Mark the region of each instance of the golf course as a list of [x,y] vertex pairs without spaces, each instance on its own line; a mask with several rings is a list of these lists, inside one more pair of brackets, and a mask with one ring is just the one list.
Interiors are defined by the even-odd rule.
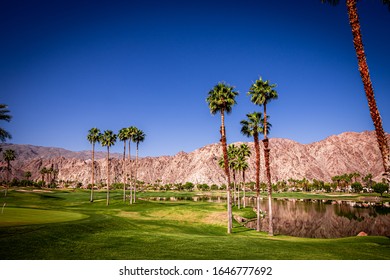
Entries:
[[[8,189],[7,197],[2,197],[1,205],[5,205],[0,216],[0,259],[5,260],[131,260],[250,260],[262,259],[273,260],[317,260],[390,259],[390,238],[383,236],[369,236],[328,239],[312,238],[300,238],[280,235],[270,236],[265,232],[259,232],[246,228],[234,220],[232,234],[226,234],[226,203],[196,202],[189,200],[150,200],[145,198],[156,196],[163,197],[165,192],[148,192],[140,193],[135,204],[124,203],[121,191],[112,191],[110,205],[106,207],[106,191],[96,191],[94,203],[89,202],[89,192],[85,190],[54,190],[20,189]],[[233,206],[233,214],[253,218],[255,214],[251,208],[239,209]],[[166,196],[172,197],[175,193],[170,191]],[[189,195],[177,192],[177,196]]]

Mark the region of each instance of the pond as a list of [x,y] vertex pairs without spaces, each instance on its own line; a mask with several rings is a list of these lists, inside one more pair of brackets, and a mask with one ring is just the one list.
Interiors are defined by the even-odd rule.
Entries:
[[[273,212],[274,234],[280,234],[301,237],[320,238],[335,238],[340,237],[355,236],[361,232],[365,232],[369,235],[390,236],[390,203],[345,201],[335,200],[292,199],[273,199]],[[226,203],[226,198],[215,196],[196,196],[192,197],[160,197],[148,198],[149,200],[164,201],[194,201],[220,203]],[[248,208],[255,206],[255,197],[247,197],[245,202]],[[268,199],[261,199],[261,210],[268,212]],[[261,231],[268,231],[268,218],[262,219]],[[250,228],[256,228],[255,222],[249,222],[245,225]]]

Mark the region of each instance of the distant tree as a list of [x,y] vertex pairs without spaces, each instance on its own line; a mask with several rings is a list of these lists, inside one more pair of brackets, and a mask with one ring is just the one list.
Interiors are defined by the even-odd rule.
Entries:
[[26,180],[29,180],[31,178],[32,174],[30,171],[26,171],[25,173],[24,171],[24,176]]
[[41,179],[42,185],[44,188],[46,183],[45,180],[45,176],[47,173],[48,172],[46,167],[44,167],[39,171],[41,175]]
[[[5,104],[0,104],[0,120],[9,122],[12,118],[11,114],[10,116],[9,113],[10,112],[7,108],[9,107]],[[7,138],[8,139],[12,139],[12,138],[11,134],[2,128],[0,128],[0,142],[5,142]]]
[[139,143],[144,141],[146,136],[144,132],[142,130],[138,129],[137,129],[134,134],[132,139],[136,144],[136,153],[135,172],[135,181],[134,192],[133,201],[135,204],[136,200],[137,183],[138,163],[139,144]]
[[211,114],[215,115],[216,113],[220,112],[221,118],[221,124],[220,131],[221,137],[220,141],[221,143],[224,160],[224,165],[225,173],[227,181],[227,205],[228,223],[227,232],[231,234],[232,228],[232,207],[231,203],[230,176],[228,158],[227,145],[225,125],[225,113],[228,114],[232,111],[232,108],[236,103],[235,99],[238,94],[238,92],[234,90],[234,87],[220,82],[211,89],[208,94],[206,101],[208,104]]
[[94,157],[95,143],[100,141],[101,137],[101,133],[99,129],[97,128],[91,128],[88,132],[87,138],[90,143],[92,144],[92,165],[91,184],[91,189],[90,202],[93,202],[94,198],[93,197],[93,191],[95,183],[94,180],[95,167],[94,162],[95,164]]
[[[346,0],[346,4],[353,37],[353,42],[358,62],[359,70],[365,91],[370,113],[375,129],[378,145],[381,152],[384,169],[384,175],[388,185],[390,182],[390,153],[386,135],[383,128],[382,121],[377,105],[367,63],[365,54],[360,25],[357,7],[357,0]],[[341,1],[337,0],[321,0],[322,3],[328,2],[333,5],[336,5]],[[382,0],[382,3],[390,9],[390,0]]]
[[370,188],[372,187],[373,179],[372,181],[373,175],[370,173],[368,174],[362,179],[365,184],[365,187]]
[[373,185],[373,188],[374,192],[379,193],[381,197],[382,196],[384,192],[388,190],[388,188],[387,184],[383,183],[377,183]]
[[192,191],[194,187],[194,184],[190,182],[186,182],[183,186],[183,188],[187,191]]
[[16,159],[16,155],[15,151],[11,149],[8,149],[3,152],[3,159],[7,164],[7,183],[11,182],[10,181],[10,177],[12,172],[11,171],[11,162],[15,160]]
[[103,147],[106,146],[107,148],[107,200],[106,204],[108,207],[109,203],[109,198],[110,180],[110,174],[109,170],[110,166],[110,162],[109,151],[110,147],[114,145],[116,141],[117,137],[116,133],[115,135],[111,130],[106,130],[100,137],[100,141],[99,141]]
[[362,191],[363,189],[363,187],[361,183],[359,182],[353,182],[351,185],[351,187],[353,191],[353,192],[358,193]]
[[269,102],[278,98],[278,93],[274,88],[277,86],[274,84],[270,84],[268,80],[263,81],[261,77],[254,82],[250,88],[248,93],[251,97],[251,102],[255,104],[263,107],[264,118],[263,121],[263,130],[264,138],[263,142],[264,146],[264,152],[266,172],[268,189],[268,203],[269,207],[268,211],[269,223],[269,235],[272,236],[273,234],[273,227],[272,218],[273,220],[272,211],[272,189],[270,168],[270,164],[269,159],[270,149],[268,143],[268,138],[267,134],[268,132],[267,123],[268,125],[267,116],[267,106]]

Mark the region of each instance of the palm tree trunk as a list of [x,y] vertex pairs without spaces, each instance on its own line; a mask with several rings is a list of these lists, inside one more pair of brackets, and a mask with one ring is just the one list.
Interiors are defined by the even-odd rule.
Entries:
[[94,180],[94,173],[95,169],[94,164],[94,149],[95,143],[93,143],[92,146],[92,176],[91,187],[91,191],[90,202],[93,202],[94,199],[93,198]]
[[109,146],[107,146],[107,200],[106,204],[108,207],[109,203],[109,186],[110,188],[109,167],[110,163],[109,156]]
[[269,158],[270,150],[268,146],[268,139],[263,139],[264,147],[265,158],[266,172],[267,181],[268,197],[268,207],[269,227],[269,235],[273,237],[273,224],[272,219],[273,221],[272,204],[272,187],[271,180],[270,167],[270,163]]
[[239,181],[237,188],[237,205],[238,209],[241,209],[240,192],[240,188],[241,184]]
[[224,121],[224,110],[221,110],[221,129],[220,127],[221,141],[224,160],[224,166],[225,172],[227,179],[227,204],[228,226],[227,233],[231,234],[232,230],[232,210],[231,199],[230,178],[227,149],[226,136]]
[[257,219],[256,230],[259,231],[260,231],[260,149],[259,145],[258,134],[257,130],[255,131],[254,132],[254,142],[256,158],[256,209]]
[[358,14],[356,4],[356,0],[348,0],[346,1],[350,24],[352,29],[353,41],[358,61],[359,70],[364,87],[371,117],[375,128],[376,136],[378,144],[381,154],[383,163],[384,171],[383,175],[389,184],[390,182],[390,154],[386,136],[383,129],[381,117],[379,111],[377,107],[372,84],[366,59],[362,40],[362,36],[360,30],[360,26]]
[[137,141],[136,146],[136,159],[135,166],[136,164],[135,169],[135,181],[134,190],[133,201],[135,204],[136,200],[136,196],[137,184],[138,177],[137,179],[138,167],[138,154],[139,148],[139,144]]
[[130,180],[129,184],[130,188],[130,192],[129,203],[131,204],[133,203],[132,186],[132,176],[131,159],[131,152],[130,148],[131,138],[129,139],[128,150],[128,156],[130,172],[129,171],[130,176]]
[[126,140],[124,140],[124,144],[123,161],[122,171],[123,181],[123,202],[127,201],[126,200],[126,174],[125,170],[126,164],[125,166],[126,160],[126,155],[125,157],[126,151]]
[[269,235],[273,237],[273,225],[272,200],[272,186],[271,182],[270,165],[269,156],[270,158],[270,149],[268,144],[267,127],[267,113],[266,108],[267,102],[265,102],[264,105],[264,141],[263,139],[264,149],[265,162],[266,172],[267,181],[268,195],[268,203],[269,231]]
[[232,169],[233,181],[233,205],[236,206],[237,204],[237,194],[236,187],[237,189],[236,182],[235,171],[233,170]]
[[246,189],[245,182],[245,170],[243,170],[243,176],[242,174],[243,178],[243,208],[246,208],[246,194],[245,187]]

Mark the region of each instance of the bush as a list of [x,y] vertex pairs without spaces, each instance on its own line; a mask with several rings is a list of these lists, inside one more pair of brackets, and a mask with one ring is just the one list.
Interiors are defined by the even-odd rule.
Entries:
[[388,190],[388,185],[383,183],[376,183],[373,187],[374,192],[379,193],[381,197],[382,196],[384,192]]
[[363,189],[363,187],[361,183],[359,182],[355,182],[351,184],[351,189],[352,187],[353,192],[358,193],[362,191]]

